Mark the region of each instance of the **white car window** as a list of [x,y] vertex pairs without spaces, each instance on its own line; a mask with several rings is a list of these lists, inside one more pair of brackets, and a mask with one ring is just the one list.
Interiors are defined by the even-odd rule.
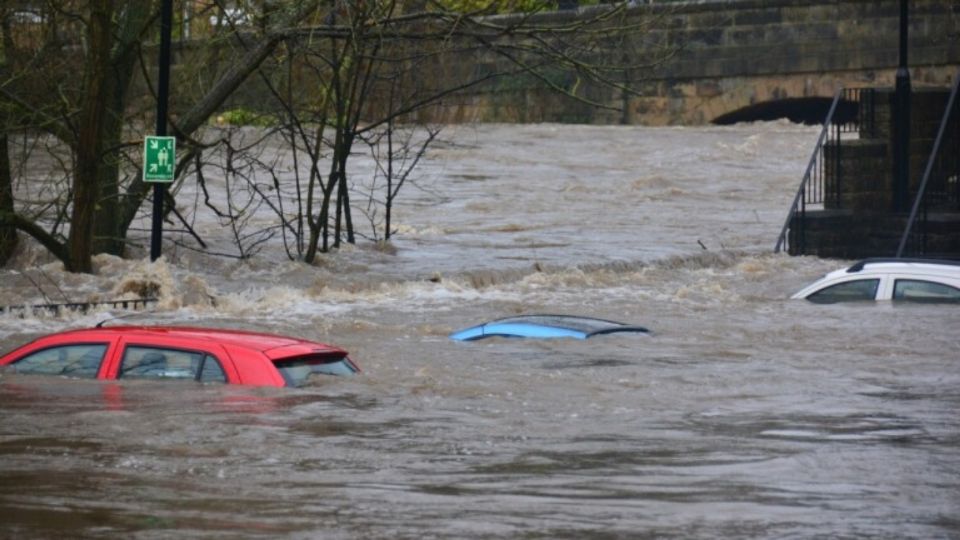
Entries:
[[906,279],[897,279],[894,286],[893,301],[932,302],[960,303],[960,289],[944,284],[922,280]]
[[829,303],[855,301],[875,300],[880,279],[862,279],[860,280],[853,280],[830,286],[815,292],[807,296],[807,300],[817,303]]

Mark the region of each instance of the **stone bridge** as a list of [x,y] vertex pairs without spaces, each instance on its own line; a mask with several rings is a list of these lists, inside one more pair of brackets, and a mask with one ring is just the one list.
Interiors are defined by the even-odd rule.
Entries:
[[[640,75],[636,86],[640,95],[630,95],[607,89],[588,89],[593,98],[620,108],[621,112],[597,109],[554,94],[536,82],[484,88],[445,112],[446,120],[470,119],[482,121],[536,122],[543,121],[661,125],[722,123],[787,117],[797,121],[820,122],[835,91],[842,87],[892,87],[898,60],[899,30],[899,2],[895,0],[702,0],[683,2],[638,0],[630,15],[659,21],[660,26],[649,29],[650,41],[676,44],[678,49],[670,60]],[[910,0],[909,63],[914,89],[926,86],[948,87],[960,67],[960,3],[956,0]]]

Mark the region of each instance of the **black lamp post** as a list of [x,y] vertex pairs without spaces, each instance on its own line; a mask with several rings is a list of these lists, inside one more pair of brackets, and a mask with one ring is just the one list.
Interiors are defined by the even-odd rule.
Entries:
[[[172,0],[161,0],[161,27],[159,61],[158,92],[156,114],[156,125],[155,134],[164,137],[167,133],[167,115],[168,105],[171,39],[172,23]],[[158,259],[161,254],[163,205],[166,189],[166,184],[162,182],[155,182],[153,189],[153,207],[151,241],[151,261]]]
[[908,9],[908,0],[900,0],[899,33],[899,63],[896,75],[894,105],[894,147],[893,158],[895,164],[893,194],[893,210],[897,212],[906,212],[909,207],[910,140],[910,112],[911,90],[910,75],[907,67]]

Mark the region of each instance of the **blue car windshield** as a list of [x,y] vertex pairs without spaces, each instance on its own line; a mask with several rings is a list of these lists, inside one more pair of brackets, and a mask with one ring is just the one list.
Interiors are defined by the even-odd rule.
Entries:
[[647,328],[629,325],[615,321],[586,317],[563,315],[524,315],[495,320],[457,331],[450,336],[453,340],[466,341],[495,336],[547,338],[563,337],[585,339],[596,335],[619,332],[647,333]]
[[577,317],[557,315],[529,315],[531,316],[513,317],[492,321],[487,325],[496,324],[522,323],[557,328],[563,328],[589,334],[605,330],[622,327],[625,324],[606,320],[581,317]]

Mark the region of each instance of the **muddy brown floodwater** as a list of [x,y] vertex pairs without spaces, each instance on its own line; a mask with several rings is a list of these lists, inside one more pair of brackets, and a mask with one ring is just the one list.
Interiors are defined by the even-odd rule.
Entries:
[[[360,377],[320,379],[306,389],[278,389],[53,379],[0,372],[0,538],[960,538],[960,312],[954,305],[816,305],[787,298],[808,282],[846,263],[770,253],[818,130],[779,122],[720,128],[658,128],[549,125],[449,127],[399,199],[395,251],[375,250],[363,243],[325,256],[314,266],[288,261],[279,248],[267,248],[250,261],[227,260],[168,245],[158,263],[97,256],[95,275],[71,275],[30,249],[0,273],[0,301],[5,304],[42,302],[47,297],[101,298],[148,283],[158,288],[162,301],[136,322],[220,326],[264,330],[330,342],[348,349],[364,370]],[[607,318],[650,327],[652,335],[606,335],[589,340],[489,340],[457,344],[447,334],[485,320],[520,313],[567,313]],[[45,332],[93,324],[122,312],[0,317],[0,349],[6,350]],[[216,248],[218,223],[200,215],[198,228]]]

